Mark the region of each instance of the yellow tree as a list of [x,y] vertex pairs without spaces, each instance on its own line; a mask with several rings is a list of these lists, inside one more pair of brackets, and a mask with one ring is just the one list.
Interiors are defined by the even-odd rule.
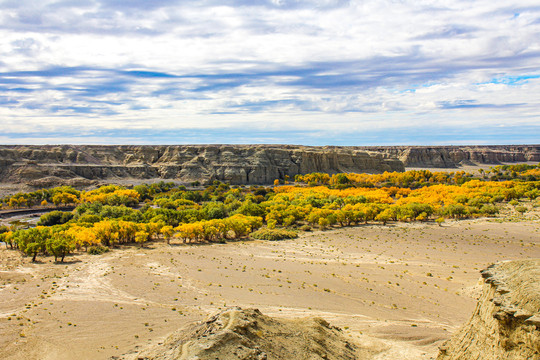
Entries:
[[157,236],[160,232],[160,231],[165,224],[162,220],[155,222],[151,222],[143,224],[141,224],[141,230],[146,232],[148,235],[148,240],[152,240],[153,237]]
[[126,243],[130,242],[135,241],[135,237],[136,233],[139,229],[139,227],[136,223],[128,221],[124,221],[120,220],[118,222],[118,233],[119,241]]
[[93,228],[84,227],[77,225],[73,225],[68,229],[66,230],[66,234],[74,238],[74,244],[77,249],[84,247],[86,252],[89,246],[99,245],[99,241],[97,238]]
[[135,234],[135,241],[140,244],[140,247],[143,247],[143,245],[148,239],[150,235],[145,231],[137,231]]
[[166,240],[168,245],[169,243],[170,245],[170,238],[173,236],[174,232],[174,228],[172,227],[173,226],[167,225],[161,228],[160,232]]
[[57,206],[61,204],[67,205],[70,204],[75,204],[79,201],[78,200],[77,196],[70,193],[62,192],[58,192],[60,193],[55,194],[52,198],[53,203]]
[[118,223],[114,221],[107,220],[103,220],[94,224],[93,229],[96,237],[102,245],[115,247],[114,245],[118,240],[119,236],[118,231]]

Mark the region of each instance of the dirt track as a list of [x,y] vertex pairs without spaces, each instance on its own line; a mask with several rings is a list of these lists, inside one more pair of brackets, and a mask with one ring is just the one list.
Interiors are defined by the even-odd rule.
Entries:
[[99,256],[76,255],[66,264],[54,264],[46,257],[41,264],[32,264],[14,252],[0,250],[0,346],[4,359],[104,359],[126,353],[152,342],[157,342],[183,324],[200,319],[228,306],[257,307],[265,314],[280,317],[319,316],[344,329],[347,335],[366,345],[384,350],[377,357],[381,359],[428,359],[435,356],[438,344],[452,334],[472,313],[478,288],[479,270],[498,260],[540,257],[540,223],[536,221],[506,222],[473,220],[447,223],[443,228],[433,224],[392,224],[387,226],[373,225],[306,234],[295,240],[276,242],[255,241],[195,246],[153,244],[151,248],[126,248]]

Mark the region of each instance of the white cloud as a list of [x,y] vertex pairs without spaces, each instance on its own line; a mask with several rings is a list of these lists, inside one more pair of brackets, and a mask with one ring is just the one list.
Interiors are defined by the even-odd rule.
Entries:
[[[421,1],[211,1],[194,2],[169,0],[124,2],[115,0],[81,1],[21,1],[0,2],[0,52],[5,55],[0,60],[0,121],[11,142],[56,138],[65,141],[67,132],[119,130],[123,128],[139,130],[248,129],[260,133],[255,139],[265,142],[263,131],[273,131],[266,139],[273,142],[278,131],[327,131],[333,135],[327,142],[342,143],[340,138],[375,129],[402,129],[404,143],[414,141],[415,133],[426,127],[451,129],[496,127],[506,123],[518,130],[520,126],[538,129],[540,114],[540,8],[531,1]],[[449,132],[448,142],[459,143],[461,134]],[[48,136],[27,135],[37,131],[52,133]],[[528,142],[530,133],[523,136],[523,142]],[[430,141],[444,142],[444,136]],[[482,133],[475,138],[482,142]]]

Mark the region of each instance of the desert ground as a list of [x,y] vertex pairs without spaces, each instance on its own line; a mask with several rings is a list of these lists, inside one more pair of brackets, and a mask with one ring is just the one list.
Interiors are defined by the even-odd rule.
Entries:
[[199,245],[153,243],[144,248],[123,246],[103,255],[76,254],[68,257],[66,264],[54,263],[52,258],[42,258],[35,264],[15,251],[0,249],[0,346],[3,359],[108,359],[133,354],[147,346],[161,342],[167,335],[188,323],[200,320],[230,306],[255,307],[267,315],[284,318],[318,316],[341,328],[354,341],[370,349],[377,359],[428,359],[436,357],[438,345],[453,334],[470,316],[474,308],[480,284],[479,270],[499,260],[540,258],[540,224],[537,213],[524,218],[515,217],[448,221],[441,227],[434,223],[390,223],[386,226],[370,225],[304,233],[297,239],[277,242],[247,241]]

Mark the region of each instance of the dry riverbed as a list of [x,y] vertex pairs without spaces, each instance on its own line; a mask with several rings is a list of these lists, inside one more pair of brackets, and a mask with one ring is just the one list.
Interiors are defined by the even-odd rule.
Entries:
[[319,316],[344,329],[344,333],[360,344],[378,352],[377,359],[430,359],[436,356],[437,346],[459,328],[473,311],[479,287],[479,270],[498,260],[540,258],[540,223],[536,220],[508,221],[480,219],[445,223],[443,227],[426,223],[371,225],[302,234],[298,239],[277,242],[251,241],[209,245],[151,244],[148,248],[127,247],[99,256],[80,254],[69,257],[67,264],[54,264],[50,258],[41,258],[42,263],[33,264],[13,251],[0,250],[0,345],[3,359],[106,359],[135,351],[150,344],[162,341],[165,336],[187,323],[202,319],[229,306],[256,307],[267,315],[285,318]]

